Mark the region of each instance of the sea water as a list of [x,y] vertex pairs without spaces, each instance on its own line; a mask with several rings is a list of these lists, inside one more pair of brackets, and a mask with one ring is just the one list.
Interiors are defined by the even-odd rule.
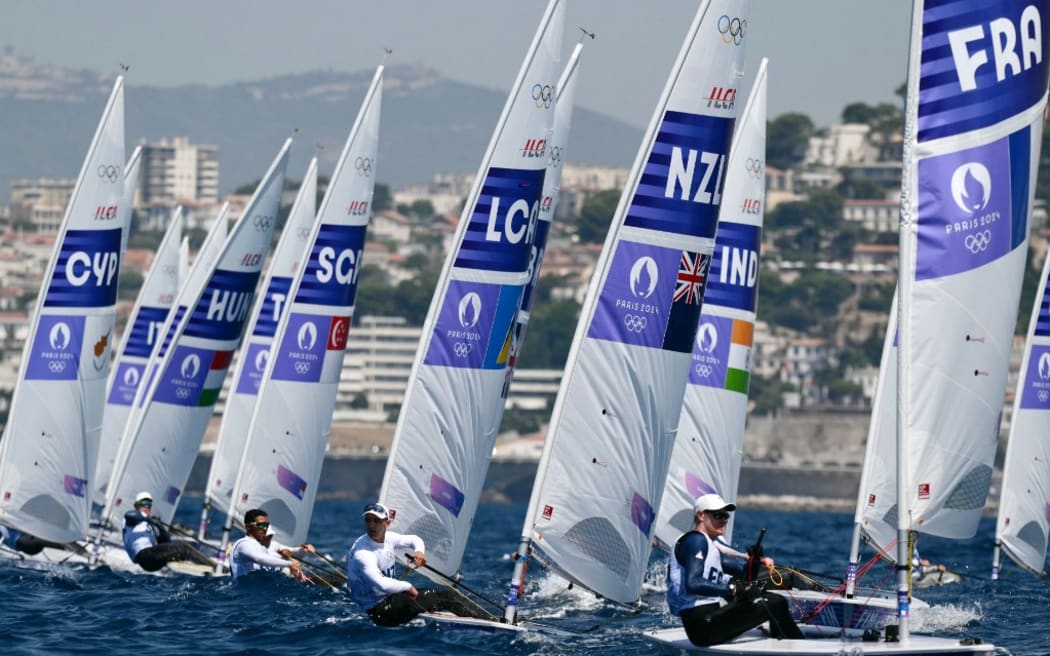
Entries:
[[[254,574],[234,582],[227,578],[198,578],[176,575],[158,576],[56,565],[46,572],[22,568],[0,559],[0,654],[151,654],[265,655],[386,654],[449,656],[460,654],[499,654],[503,656],[553,654],[657,656],[676,652],[648,642],[640,635],[645,628],[676,625],[659,593],[646,597],[640,611],[608,603],[531,564],[522,614],[580,632],[576,636],[557,638],[536,634],[516,636],[445,630],[418,622],[396,629],[376,628],[344,593],[300,584],[282,575]],[[933,608],[912,614],[915,628],[947,636],[977,636],[1004,647],[1016,655],[1050,655],[1050,591],[1045,583],[1007,563],[1000,581],[988,581],[994,522],[985,518],[976,537],[963,542],[921,537],[922,555],[964,575],[961,583],[918,591]],[[768,529],[762,547],[781,564],[790,564],[814,574],[839,575],[845,568],[852,516],[841,514],[774,512],[741,510],[736,516],[735,541],[739,547],[755,540],[761,527]],[[496,602],[504,600],[512,566],[509,555],[515,547],[525,511],[524,505],[483,504],[479,509],[464,562],[464,585]],[[363,531],[360,502],[318,501],[314,513],[309,540],[320,550],[343,562],[347,546]],[[892,570],[878,563],[865,578],[865,584],[892,589]],[[200,499],[185,499],[176,519],[191,524],[199,511]],[[651,570],[657,579],[662,572],[662,558],[654,557]],[[418,586],[431,585],[416,574],[411,577]]]

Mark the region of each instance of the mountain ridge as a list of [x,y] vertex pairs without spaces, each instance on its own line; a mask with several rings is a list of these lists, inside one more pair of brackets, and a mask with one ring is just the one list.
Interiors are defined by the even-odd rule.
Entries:
[[[191,143],[218,145],[221,195],[258,178],[284,139],[298,129],[288,176],[297,180],[318,145],[322,175],[330,175],[375,70],[344,73],[326,69],[219,85],[137,86],[131,69],[125,83],[127,151],[142,140],[154,141],[164,137],[187,136]],[[422,64],[400,64],[386,66],[377,180],[397,186],[428,181],[438,172],[475,172],[507,96],[504,92],[457,82]],[[9,154],[0,160],[0,193],[6,194],[13,179],[44,177],[76,177],[113,79],[97,72],[38,65],[8,53],[0,58],[0,152]],[[568,160],[600,165],[628,167],[642,135],[639,129],[593,111],[576,108]]]

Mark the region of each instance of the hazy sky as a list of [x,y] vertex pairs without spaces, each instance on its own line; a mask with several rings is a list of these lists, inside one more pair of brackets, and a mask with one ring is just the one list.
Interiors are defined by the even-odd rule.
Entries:
[[[7,0],[0,12],[0,44],[42,63],[116,72],[119,62],[131,64],[128,85],[170,86],[200,83],[210,85],[322,69],[349,71],[371,70],[381,59],[384,46],[394,50],[388,63],[424,63],[454,79],[501,90],[509,89],[547,0],[98,0]],[[851,102],[897,101],[892,91],[904,82],[910,6],[908,0],[753,0],[744,88],[748,88],[760,57],[769,56],[769,116],[791,111],[807,112],[819,126],[837,121],[843,106]],[[577,39],[579,25],[598,34],[584,52],[577,103],[640,127],[646,124],[699,0],[567,0],[566,51]]]

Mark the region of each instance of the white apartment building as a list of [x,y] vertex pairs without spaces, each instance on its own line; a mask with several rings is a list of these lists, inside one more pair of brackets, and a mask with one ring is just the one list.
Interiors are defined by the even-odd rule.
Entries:
[[815,373],[827,367],[830,353],[826,340],[817,338],[798,338],[789,341],[784,356],[783,366],[780,373],[781,381],[792,384],[796,389],[795,393],[785,395],[785,406],[791,408],[816,404],[822,401],[823,393],[818,387],[815,378]]
[[875,162],[878,158],[878,149],[871,144],[868,138],[870,126],[863,124],[842,124],[830,126],[826,136],[814,136],[810,138],[803,165],[812,167],[837,168],[850,164],[865,162]]
[[154,143],[142,143],[140,186],[139,191],[141,204],[150,205],[157,203],[172,205],[183,201],[216,202],[218,197],[219,164],[216,145],[192,145],[186,137],[176,137],[170,140],[164,139]]
[[859,226],[870,231],[884,233],[897,233],[899,224],[900,208],[899,200],[889,200],[885,199],[875,200],[853,199],[844,199],[842,219],[848,223]]
[[37,232],[54,233],[60,229],[64,215],[75,185],[75,180],[67,179],[38,178],[14,180],[11,184],[9,218],[11,224],[30,224]]

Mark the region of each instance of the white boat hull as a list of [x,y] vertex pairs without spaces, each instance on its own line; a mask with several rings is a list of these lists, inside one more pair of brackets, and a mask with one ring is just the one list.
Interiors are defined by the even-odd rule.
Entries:
[[901,642],[865,641],[858,637],[819,637],[820,632],[809,629],[803,629],[809,638],[798,640],[777,639],[770,637],[767,631],[756,629],[749,631],[729,642],[709,647],[699,647],[690,643],[683,628],[677,628],[646,631],[643,635],[647,639],[687,651],[704,654],[746,654],[761,655],[790,654],[799,656],[836,655],[849,654],[853,656],[890,654],[899,655],[931,655],[948,656],[995,652],[995,646],[988,644],[964,644],[958,639],[941,638],[919,635],[910,636],[907,644]]
[[[829,599],[829,593],[825,592],[787,589],[774,592],[786,598],[793,618],[800,624],[822,627],[854,629],[860,631],[871,629],[881,630],[888,624],[896,623],[897,610],[896,599],[888,596],[866,595],[858,595],[853,598],[835,596]],[[928,604],[913,597],[911,604],[912,610],[928,608]]]

